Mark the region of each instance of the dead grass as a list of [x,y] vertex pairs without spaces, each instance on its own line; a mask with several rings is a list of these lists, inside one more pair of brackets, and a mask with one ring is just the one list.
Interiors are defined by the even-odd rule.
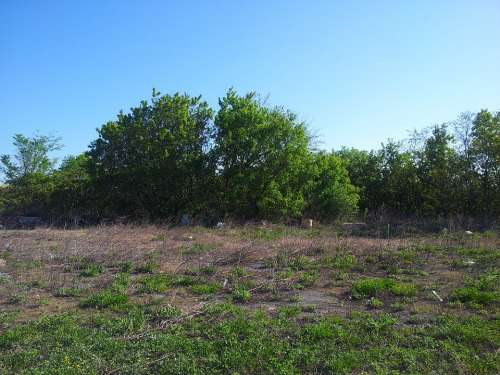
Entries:
[[[26,321],[42,315],[77,309],[81,301],[91,295],[107,289],[117,274],[124,270],[123,264],[129,264],[131,284],[126,293],[132,302],[174,306],[186,313],[207,302],[236,299],[249,308],[262,308],[272,311],[280,306],[293,305],[307,306],[318,315],[330,313],[345,315],[371,309],[366,299],[352,299],[352,284],[363,277],[390,278],[397,282],[416,284],[416,295],[404,296],[387,293],[377,296],[382,305],[377,304],[378,310],[416,321],[415,316],[429,317],[452,311],[466,314],[471,312],[471,306],[449,303],[454,290],[463,286],[466,278],[477,277],[488,270],[499,270],[500,239],[492,234],[468,236],[459,233],[454,235],[387,239],[347,237],[338,234],[334,228],[324,227],[314,232],[304,229],[277,227],[256,228],[249,227],[218,230],[196,227],[170,228],[154,226],[127,226],[119,225],[72,230],[44,229],[16,231],[0,230],[0,306],[3,311],[17,312],[17,321]],[[141,287],[140,265],[152,264],[151,274],[188,275],[197,281],[193,284],[172,283],[147,293]],[[341,254],[347,254],[355,260],[344,267],[334,261]],[[476,307],[489,314],[498,313],[498,302],[490,305]],[[101,271],[82,274],[82,264],[91,265]],[[61,297],[61,289],[80,292]],[[434,296],[433,291],[443,298],[443,303]]]

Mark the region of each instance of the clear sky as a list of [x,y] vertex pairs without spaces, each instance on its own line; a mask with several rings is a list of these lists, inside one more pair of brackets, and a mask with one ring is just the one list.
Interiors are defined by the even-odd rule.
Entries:
[[268,103],[283,105],[298,113],[323,140],[323,147],[329,149],[344,145],[367,149],[374,148],[389,137],[399,139],[407,136],[407,130],[453,119],[463,110],[500,109],[500,0],[360,1],[222,0],[186,1],[34,1],[0,0],[0,154],[11,152],[12,134],[54,133],[62,137],[65,147],[61,155],[83,152],[96,135],[95,129],[150,95],[153,87],[163,93],[186,92],[192,95],[202,95],[212,106],[232,86],[241,93],[254,90],[269,98]]

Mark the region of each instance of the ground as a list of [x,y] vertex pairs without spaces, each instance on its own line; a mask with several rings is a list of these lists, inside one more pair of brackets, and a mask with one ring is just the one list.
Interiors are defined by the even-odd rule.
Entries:
[[499,280],[500,240],[496,232],[472,233],[459,232],[380,238],[349,234],[334,226],[305,229],[275,225],[212,229],[197,227],[170,228],[158,226],[129,226],[120,225],[71,230],[47,229],[0,231],[0,373],[165,374],[242,374],[419,373],[495,374],[500,372]]

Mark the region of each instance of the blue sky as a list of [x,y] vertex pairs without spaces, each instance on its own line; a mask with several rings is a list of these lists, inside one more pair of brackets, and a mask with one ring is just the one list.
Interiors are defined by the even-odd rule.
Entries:
[[0,154],[12,152],[11,138],[14,133],[32,134],[37,130],[62,136],[65,146],[60,155],[83,152],[96,135],[95,129],[150,95],[153,87],[163,93],[186,92],[193,95],[201,94],[212,106],[231,86],[242,93],[253,90],[269,98],[268,103],[282,105],[296,112],[322,140],[322,147],[328,149],[345,145],[368,149],[375,148],[388,138],[400,139],[406,136],[408,130],[454,119],[462,111],[500,108],[500,1],[403,1],[290,1],[123,1],[31,1],[1,0],[0,5]]

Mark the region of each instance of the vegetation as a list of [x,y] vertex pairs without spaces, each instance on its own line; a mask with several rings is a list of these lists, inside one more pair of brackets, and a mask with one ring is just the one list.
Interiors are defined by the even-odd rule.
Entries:
[[241,219],[292,219],[307,216],[329,221],[358,212],[364,214],[389,213],[394,216],[447,217],[462,215],[491,221],[500,215],[500,114],[484,110],[476,114],[462,114],[456,121],[416,132],[405,142],[388,141],[376,152],[345,148],[333,152],[318,151],[306,125],[293,113],[281,107],[270,107],[261,102],[255,92],[240,96],[232,89],[220,100],[217,112],[199,97],[191,97],[185,94],[163,95],[154,91],[151,101],[143,101],[127,113],[120,112],[116,120],[103,125],[86,153],[66,158],[58,168],[49,153],[61,148],[60,139],[39,135],[28,137],[18,134],[14,136],[15,155],[2,155],[0,160],[6,184],[0,187],[0,216],[40,216],[53,223],[68,224],[96,223],[105,219],[127,216],[132,220],[156,220],[178,218],[185,215],[207,224],[226,218]]
[[[374,373],[499,374],[500,243],[497,230],[467,232],[451,225],[443,227],[441,219],[459,218],[464,224],[493,228],[500,215],[500,114],[486,111],[461,115],[457,121],[417,132],[404,142],[389,141],[378,150],[366,151],[345,148],[332,152],[319,151],[306,125],[293,113],[281,107],[268,107],[253,92],[242,96],[229,89],[216,111],[199,97],[153,93],[152,98],[102,126],[86,153],[66,158],[59,166],[49,153],[61,147],[59,139],[41,135],[14,135],[15,155],[2,155],[0,160],[6,184],[0,186],[0,217],[7,225],[20,216],[40,216],[45,222],[78,227],[73,230],[50,228],[30,231],[0,230],[0,373],[31,374],[253,374],[331,374]],[[418,236],[407,235],[418,230],[410,224],[414,218],[437,223],[433,234],[420,231]],[[307,229],[275,222],[297,223],[308,216],[323,223]],[[204,227],[189,226],[166,228],[161,222],[202,223]],[[141,222],[142,225],[92,226],[117,221]],[[336,219],[361,217],[366,223],[342,223]],[[393,223],[404,217],[404,230],[395,234]],[[231,221],[248,221],[244,227],[224,225]]]
[[[261,236],[262,228],[255,227],[212,229],[194,227],[134,226],[119,225],[70,230],[56,229],[37,229],[29,231],[0,230],[0,310],[0,373],[31,374],[43,373],[88,374],[180,374],[247,373],[284,374],[313,373],[382,373],[495,374],[500,371],[498,352],[500,341],[498,316],[500,305],[499,283],[500,245],[498,236],[491,232],[470,236],[454,233],[389,239],[345,236],[339,226],[289,230],[281,226],[269,225],[265,229],[274,235]],[[155,265],[138,272],[136,268],[150,263]],[[196,242],[187,245],[185,238],[196,237]],[[149,240],[163,235],[162,244]]]

